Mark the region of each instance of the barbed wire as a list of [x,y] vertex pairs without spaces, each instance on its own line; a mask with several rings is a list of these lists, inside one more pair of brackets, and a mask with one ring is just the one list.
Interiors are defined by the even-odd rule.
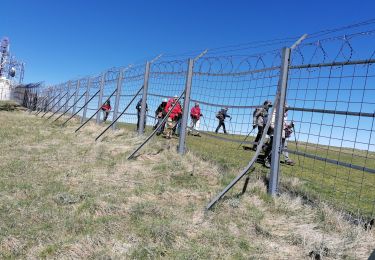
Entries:
[[[375,151],[374,127],[375,97],[375,75],[374,62],[375,44],[374,29],[358,31],[365,26],[371,27],[375,22],[371,20],[355,25],[318,32],[311,35],[292,52],[289,70],[287,101],[290,108],[288,117],[295,122],[294,140],[289,140],[289,147],[284,149],[290,152],[290,159],[295,159],[295,167],[282,167],[283,174],[301,179],[305,188],[312,193],[320,192],[319,197],[324,200],[330,201],[351,212],[358,211],[367,216],[374,216],[375,194],[375,182],[373,178]],[[190,121],[188,130],[192,133],[196,131],[202,134],[205,146],[201,145],[196,136],[188,136],[186,147],[205,157],[209,152],[225,149],[216,159],[229,167],[246,165],[252,153],[238,147],[242,143],[249,150],[254,145],[257,131],[253,129],[253,112],[267,100],[275,100],[279,83],[281,62],[280,45],[294,43],[297,37],[256,42],[242,45],[234,45],[213,49],[195,62],[189,110],[198,102],[201,113],[199,128]],[[120,87],[119,98],[119,106],[112,109],[112,115],[120,113],[135,96],[135,101],[119,121],[134,129],[138,119],[136,105],[143,95],[134,96],[145,81],[145,64],[141,63],[128,68],[112,68],[98,75],[67,82],[57,86],[48,88],[48,92],[68,91],[71,95],[77,88],[77,96],[83,95],[88,88],[90,97],[99,90],[103,89],[102,97],[96,95],[86,107],[83,98],[76,108],[87,107],[86,118],[96,111],[101,102]],[[164,98],[168,99],[185,91],[188,67],[186,58],[200,53],[194,51],[180,55],[165,55],[151,64],[151,70],[148,84],[147,101],[148,109],[147,126],[155,126],[157,118],[156,110]],[[222,122],[217,118],[218,112],[227,107],[227,112],[231,117]],[[257,53],[243,54],[249,50],[257,50]],[[73,98],[68,105],[73,104]],[[83,116],[83,111],[78,115]]]

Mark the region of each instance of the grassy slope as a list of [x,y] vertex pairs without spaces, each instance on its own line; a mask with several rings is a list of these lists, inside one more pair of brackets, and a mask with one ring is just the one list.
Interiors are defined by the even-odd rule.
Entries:
[[[0,258],[70,258],[126,257],[131,258],[180,258],[193,259],[224,258],[305,259],[311,251],[328,248],[328,258],[366,258],[374,247],[375,234],[349,224],[327,206],[320,204],[315,207],[303,203],[300,198],[293,198],[286,195],[273,199],[266,194],[260,171],[253,174],[247,194],[236,197],[242,187],[236,187],[214,212],[204,213],[203,209],[207,202],[228,180],[235,172],[222,171],[227,159],[223,158],[223,164],[219,166],[188,153],[184,158],[175,155],[176,140],[154,140],[135,161],[125,161],[126,156],[142,140],[129,131],[121,130],[107,135],[99,144],[92,141],[101,128],[91,125],[78,135],[73,134],[74,124],[63,129],[23,112],[0,112],[0,159]],[[290,187],[299,187],[299,183],[294,180],[285,180]],[[235,163],[241,158],[229,157]],[[244,154],[243,159],[249,156]]]
[[[321,161],[290,154],[290,157],[297,163],[294,167],[282,165],[282,173],[281,177],[297,177],[303,182],[298,191],[315,200],[321,199],[347,211],[355,215],[359,215],[374,219],[375,209],[375,174],[373,174],[343,167]],[[226,142],[204,135],[200,137],[188,136],[187,141],[187,148],[202,159],[211,161],[219,165],[221,169],[225,174],[222,179],[222,185],[217,191],[221,191],[248,163],[254,152],[239,148],[239,143]],[[314,155],[370,168],[375,169],[375,153],[361,150],[333,147],[300,142],[297,147],[293,140],[289,140],[289,149]],[[228,135],[218,135],[235,140],[242,140],[244,136]],[[260,164],[256,164],[259,171],[266,175],[269,171]],[[133,130],[135,125],[122,124],[122,127],[128,130]],[[152,132],[149,128],[147,132]],[[251,136],[248,141],[252,140]]]
[[[290,154],[290,157],[297,163],[294,167],[282,165],[282,177],[298,177],[303,183],[302,191],[308,195],[328,201],[353,213],[363,215],[369,217],[374,217],[375,211],[375,174],[372,174],[312,159]],[[245,167],[255,152],[246,151],[242,149],[237,149],[239,144],[226,142],[203,136],[201,138],[193,137],[188,138],[187,144],[190,149],[203,158],[212,160],[229,169]],[[296,150],[325,158],[328,158],[371,168],[375,170],[375,153],[366,153],[366,151],[345,149],[340,152],[339,148],[303,143],[299,143],[297,149],[295,142],[289,140],[289,149]],[[268,170],[264,169],[261,164],[256,164],[259,169],[267,174]],[[238,136],[231,136],[228,138],[238,139]]]

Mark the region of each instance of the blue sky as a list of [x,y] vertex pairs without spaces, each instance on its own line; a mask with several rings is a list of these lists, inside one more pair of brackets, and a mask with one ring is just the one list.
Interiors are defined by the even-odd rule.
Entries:
[[[374,18],[375,1],[257,1],[200,1],[196,0],[184,1],[143,1],[74,1],[70,0],[62,1],[21,0],[16,2],[8,1],[1,3],[2,13],[0,31],[0,36],[10,37],[11,52],[26,63],[25,82],[45,81],[47,85],[60,83],[90,75],[98,75],[106,69],[150,60],[161,53],[165,55],[179,54],[209,48],[208,56],[215,55],[214,48],[257,41],[290,37],[298,37],[305,33],[309,34],[326,29],[335,28]],[[193,88],[193,97],[199,100],[218,104],[237,105],[241,102],[247,105],[258,105],[265,99],[272,99],[276,88],[278,76],[268,83],[258,80],[220,79],[218,83],[214,77],[209,79],[196,77]],[[353,135],[353,130],[348,127],[350,122],[354,122],[353,129],[362,128],[361,123],[368,119],[361,120],[357,123],[350,119],[337,117],[324,120],[334,122],[325,129],[320,121],[316,127],[309,124],[311,113],[291,113],[290,117],[300,121],[300,140],[325,144],[371,150],[375,149],[372,125],[359,136]],[[373,86],[375,74],[373,68],[370,73],[371,78],[366,85],[358,81],[354,87],[363,88],[360,93],[351,92],[350,98],[345,99],[344,105],[320,101],[300,102],[292,105],[299,107],[335,108],[340,105],[337,109],[372,112],[374,103],[370,100],[366,107],[359,106],[357,101],[364,101],[375,92]],[[248,109],[232,109],[233,121],[228,123],[229,131],[240,134],[246,134],[250,131],[252,110]],[[150,91],[157,94],[168,95],[180,94],[177,88],[183,88],[185,79],[184,75],[176,83],[174,78],[167,78],[162,81],[151,81]],[[350,41],[356,52],[356,58],[369,58],[365,51],[374,52],[374,37],[369,37],[371,43],[363,37],[359,37],[359,43],[354,39]],[[211,130],[216,127],[215,113],[220,107],[203,107],[206,117],[202,129]],[[342,81],[320,82],[322,88],[340,84],[342,88],[350,86],[350,78]],[[126,94],[133,94],[142,84],[142,80],[125,84]],[[331,46],[325,42],[325,49],[333,61],[340,44]],[[149,97],[149,102],[152,112],[161,100],[159,96]],[[318,93],[327,99],[336,98],[336,93]],[[89,114],[96,110],[98,101],[94,100],[90,106]],[[243,54],[250,55],[259,51],[258,49],[246,49]],[[366,67],[357,66],[356,75],[362,75]],[[341,124],[348,128],[338,134],[337,126]],[[350,51],[346,44],[342,56],[348,56]],[[304,52],[306,57],[314,52],[314,47]],[[106,94],[111,93],[114,86],[106,86]],[[318,52],[316,62],[322,62],[322,54]],[[314,91],[314,84],[312,79],[308,86]],[[340,91],[340,96],[347,96],[349,92]],[[121,109],[127,102],[125,97],[121,103]],[[338,140],[332,139],[332,133],[337,135]],[[349,143],[340,143],[342,139],[349,140]],[[294,93],[292,88],[289,93],[289,99]],[[130,113],[136,112],[132,106]],[[365,88],[369,90],[362,96]],[[259,89],[259,84],[263,85],[263,89]],[[310,96],[301,92],[306,98]]]
[[11,43],[11,52],[26,63],[25,82],[45,81],[49,83],[58,83],[69,79],[100,72],[109,67],[125,65],[150,58],[162,53],[183,53],[187,51],[289,36],[294,36],[340,26],[372,18],[375,7],[375,1],[285,1],[202,1],[195,0],[185,1],[74,1],[45,1],[37,0],[31,1],[22,0],[18,1],[2,1],[1,6],[2,11],[0,31],[0,36],[9,36]]

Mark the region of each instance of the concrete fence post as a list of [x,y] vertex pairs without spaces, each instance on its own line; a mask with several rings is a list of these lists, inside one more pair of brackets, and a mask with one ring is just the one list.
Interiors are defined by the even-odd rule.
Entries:
[[80,91],[79,87],[80,89],[80,80],[77,80],[76,85],[76,91],[74,99],[74,104],[72,112],[72,115],[75,114],[77,107],[77,103],[76,105],[78,98],[78,96]]
[[191,91],[193,75],[194,60],[189,58],[188,63],[188,68],[185,87],[185,96],[183,110],[183,114],[181,123],[181,127],[179,139],[179,143],[178,150],[179,154],[183,155],[184,154],[186,149],[185,145],[186,137],[186,132],[189,116],[189,108]]
[[81,123],[83,123],[86,119],[87,109],[88,103],[87,103],[89,99],[90,95],[89,90],[90,92],[91,79],[92,78],[88,77],[87,82],[86,92],[85,99],[85,104],[83,110],[83,114],[81,118]]
[[[122,89],[122,85],[124,76],[124,69],[121,69],[117,80],[117,84],[115,100],[115,104],[113,110],[113,115],[112,119],[113,123],[115,121],[118,115],[118,113],[120,102],[121,93]],[[117,124],[117,122],[115,122],[112,126],[112,130],[116,130]]]
[[151,64],[151,62],[147,62],[146,64],[145,71],[144,79],[143,90],[141,106],[140,116],[139,121],[138,134],[141,135],[144,133],[145,129],[146,119],[146,115],[147,97],[149,80]]
[[[275,111],[275,117],[273,138],[272,147],[271,163],[270,178],[268,192],[270,194],[273,196],[277,194],[278,190],[279,179],[280,169],[280,162],[281,146],[283,126],[284,114],[284,108],[285,104],[287,87],[288,79],[288,74],[291,48],[283,48],[282,61],[278,86]],[[270,116],[273,117],[273,115]]]
[[[100,84],[100,88],[98,100],[98,107],[99,109],[102,105],[102,102],[104,93],[104,89],[106,73],[104,72],[102,75]],[[100,124],[100,114],[102,113],[98,112],[96,116],[96,123],[99,124]]]

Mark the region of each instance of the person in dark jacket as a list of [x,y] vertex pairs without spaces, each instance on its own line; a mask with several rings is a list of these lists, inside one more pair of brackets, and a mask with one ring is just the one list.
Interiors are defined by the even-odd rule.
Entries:
[[225,120],[227,117],[231,119],[231,116],[227,114],[228,109],[226,106],[225,108],[220,110],[217,114],[216,116],[219,121],[219,123],[215,131],[215,133],[219,133],[218,132],[221,126],[222,127],[223,127],[224,134],[228,134],[227,133],[225,125]]
[[[161,104],[158,107],[155,112],[155,117],[157,120],[157,122],[155,126],[154,125],[154,129],[156,129],[162,121],[166,114],[165,109],[166,106],[168,101],[167,99],[163,99]],[[165,123],[157,130],[156,134],[159,135],[164,131]]]
[[[141,113],[142,97],[137,104],[136,106],[137,114],[137,130],[138,132],[140,121]],[[145,130],[146,122],[146,118],[147,118],[145,115],[144,124],[144,128]],[[146,114],[148,110],[148,106],[146,102]]]
[[110,100],[107,100],[102,106],[101,108],[103,112],[104,115],[103,122],[106,122],[107,119],[111,109]]

